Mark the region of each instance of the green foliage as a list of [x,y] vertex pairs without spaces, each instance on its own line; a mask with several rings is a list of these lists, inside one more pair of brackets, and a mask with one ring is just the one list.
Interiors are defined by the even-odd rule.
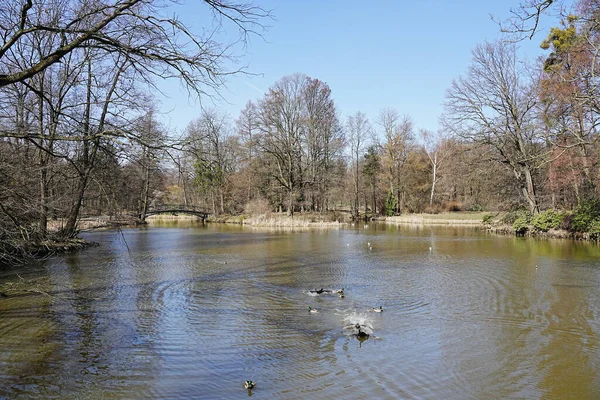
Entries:
[[514,223],[521,213],[526,212],[523,210],[517,210],[513,211],[510,211],[505,214],[501,219],[502,224],[510,225],[514,224]]
[[397,199],[392,190],[390,190],[387,197],[385,205],[386,215],[389,216],[394,216],[397,205]]
[[558,228],[564,220],[565,214],[556,210],[550,209],[533,216],[531,223],[536,231],[547,232],[548,230]]
[[594,219],[590,224],[588,230],[589,235],[591,240],[599,241],[600,239],[600,219]]
[[219,186],[223,183],[225,175],[223,169],[215,163],[213,162],[202,160],[197,160],[195,164],[196,179],[195,180],[198,187],[203,190],[208,190]]
[[595,220],[600,220],[600,200],[596,199],[593,199],[582,202],[574,212],[571,218],[571,223],[570,230],[577,232],[589,232],[590,228],[592,224]]
[[552,51],[544,63],[544,71],[549,72],[560,67],[563,63],[566,54],[579,42],[583,39],[578,34],[575,24],[577,17],[570,14],[563,23],[564,28],[551,28],[550,32],[546,39],[543,40],[540,46],[542,49],[546,50],[550,49]]
[[549,49],[551,46],[558,53],[562,53],[568,51],[574,42],[577,34],[575,26],[572,25],[564,29],[556,28],[551,28],[550,33],[540,46],[543,49]]
[[494,216],[490,214],[485,214],[482,219],[482,223],[487,225],[492,224],[494,217]]
[[370,180],[374,180],[377,175],[381,169],[381,165],[380,158],[375,147],[374,146],[370,146],[367,151],[368,152],[364,155],[365,161],[363,168],[363,174]]
[[513,227],[517,235],[524,235],[529,228],[529,224],[531,223],[532,217],[531,213],[527,211],[520,211],[513,224]]

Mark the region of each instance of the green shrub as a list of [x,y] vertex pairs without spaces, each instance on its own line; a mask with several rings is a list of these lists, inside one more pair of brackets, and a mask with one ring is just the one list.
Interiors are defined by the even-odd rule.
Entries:
[[517,219],[522,213],[527,212],[524,210],[514,210],[506,213],[501,219],[501,223],[508,225],[513,225],[514,223]]
[[493,222],[494,216],[489,214],[487,214],[483,216],[482,223],[485,224],[492,224]]
[[534,216],[531,221],[532,225],[536,231],[547,232],[548,230],[558,228],[564,220],[565,214],[553,209],[549,209]]
[[596,220],[600,220],[600,200],[596,199],[592,199],[581,203],[573,213],[571,217],[570,230],[577,232],[588,232],[592,223]]
[[513,224],[513,227],[517,235],[524,235],[527,231],[532,218],[531,213],[530,213],[526,211],[521,211],[515,220]]
[[397,199],[393,192],[390,190],[387,197],[385,205],[386,212],[386,216],[391,216],[395,215],[395,211],[398,203]]
[[600,240],[600,219],[596,218],[598,219],[595,219],[589,224],[588,231],[591,240],[596,240],[596,241]]

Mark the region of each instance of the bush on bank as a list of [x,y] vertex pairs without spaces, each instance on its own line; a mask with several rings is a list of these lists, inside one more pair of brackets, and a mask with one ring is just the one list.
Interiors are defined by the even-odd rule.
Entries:
[[[587,239],[596,241],[600,241],[600,200],[594,199],[583,202],[573,211],[563,211],[552,209],[546,210],[534,215],[525,210],[516,210],[508,212],[499,220],[499,224],[512,227],[514,234],[521,236],[528,234],[534,235],[539,234],[545,234],[551,231],[556,232],[567,232],[569,236],[576,238]],[[492,225],[492,219],[489,215],[485,215],[482,221],[484,225]],[[558,234],[556,236],[562,237],[566,235]]]

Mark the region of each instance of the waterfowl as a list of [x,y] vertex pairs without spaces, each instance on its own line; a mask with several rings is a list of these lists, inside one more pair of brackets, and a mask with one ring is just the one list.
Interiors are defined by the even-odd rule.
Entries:
[[357,331],[356,336],[359,338],[368,338],[369,336],[369,334],[367,332],[363,331],[361,325],[357,323],[355,326],[355,327]]
[[255,383],[254,382],[250,380],[246,380],[244,383],[245,390],[246,389],[253,389],[255,387]]
[[315,309],[314,309],[310,306],[308,306],[308,309],[310,313],[318,313],[319,311]]
[[379,308],[373,308],[372,310],[373,312],[377,312],[379,313],[383,312],[383,309],[381,305]]
[[322,288],[314,290],[310,290],[310,293],[322,294],[325,290]]

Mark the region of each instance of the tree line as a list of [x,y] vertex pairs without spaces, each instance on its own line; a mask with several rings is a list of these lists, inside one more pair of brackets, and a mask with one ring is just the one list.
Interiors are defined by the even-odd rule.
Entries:
[[[217,92],[232,71],[227,70],[231,45],[214,41],[215,31],[229,23],[243,41],[260,29],[271,13],[257,6],[226,1],[203,0],[215,20],[214,29],[196,35],[177,18],[163,16],[157,0],[117,0],[102,2],[0,0],[0,26],[3,42],[0,52],[0,241],[5,261],[27,252],[27,243],[39,243],[51,237],[66,238],[76,236],[81,216],[133,214],[142,219],[153,205],[181,204],[205,207],[214,214],[330,212],[347,211],[355,218],[448,210],[526,210],[531,216],[548,209],[571,210],[587,206],[593,218],[600,217],[598,198],[598,63],[600,8],[594,1],[582,0],[540,44],[547,51],[544,59],[521,59],[513,36],[477,45],[467,71],[449,86],[438,133],[416,127],[410,115],[394,109],[383,109],[375,117],[356,111],[343,117],[326,82],[298,73],[280,77],[261,98],[249,102],[236,117],[214,108],[202,108],[182,133],[170,132],[161,123],[152,93],[157,79],[176,79],[201,98]],[[546,1],[531,1],[522,7],[521,23],[534,21],[534,26],[509,25],[524,36],[537,29],[539,14],[553,4]]]

